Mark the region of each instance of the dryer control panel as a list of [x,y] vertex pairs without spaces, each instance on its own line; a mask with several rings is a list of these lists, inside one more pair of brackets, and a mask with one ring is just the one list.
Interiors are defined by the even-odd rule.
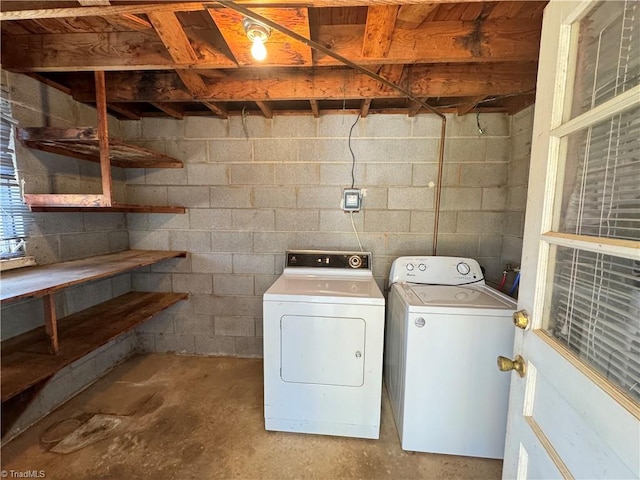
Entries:
[[363,252],[323,251],[303,250],[298,251],[287,251],[286,267],[323,268],[345,269],[352,270],[371,270],[371,253]]
[[484,276],[480,266],[476,260],[468,258],[437,256],[407,256],[397,258],[392,265],[389,278],[389,283],[407,282],[438,285],[460,285],[472,283],[484,284]]

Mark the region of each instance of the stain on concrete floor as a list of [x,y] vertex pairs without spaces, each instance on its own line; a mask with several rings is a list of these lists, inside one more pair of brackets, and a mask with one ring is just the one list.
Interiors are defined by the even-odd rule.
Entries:
[[[383,398],[380,440],[372,440],[264,431],[262,360],[224,357],[191,357],[172,355],[145,355],[134,357],[116,368],[93,385],[2,448],[2,469],[18,471],[32,470],[45,471],[47,479],[120,480],[259,479],[497,479],[501,477],[502,461],[488,459],[406,452],[401,449],[386,393]],[[46,430],[70,418],[86,419],[93,414],[106,412],[127,418],[110,437],[67,455],[49,452],[52,445],[39,441]]]

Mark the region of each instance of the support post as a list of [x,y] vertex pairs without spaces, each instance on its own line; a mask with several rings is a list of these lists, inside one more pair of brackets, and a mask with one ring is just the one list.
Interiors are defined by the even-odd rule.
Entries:
[[50,341],[50,349],[53,354],[57,354],[59,349],[58,342],[57,319],[53,294],[48,294],[43,297],[44,305],[45,329]]
[[103,206],[107,207],[112,205],[112,188],[111,165],[109,156],[108,120],[107,115],[106,96],[105,75],[103,71],[95,71],[96,97],[96,102],[98,122],[98,138],[100,154],[101,175],[103,199]]

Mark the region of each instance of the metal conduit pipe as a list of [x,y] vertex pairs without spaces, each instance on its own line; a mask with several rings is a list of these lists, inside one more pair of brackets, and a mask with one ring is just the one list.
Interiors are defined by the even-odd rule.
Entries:
[[408,98],[440,117],[441,121],[441,135],[439,147],[437,178],[434,210],[434,226],[432,255],[437,255],[437,243],[441,197],[445,141],[446,127],[446,116],[414,95],[408,90],[357,64],[317,42],[316,42],[301,35],[296,32],[233,2],[224,0],[217,0],[218,4],[249,17],[302,43],[331,57],[356,70],[401,93]]

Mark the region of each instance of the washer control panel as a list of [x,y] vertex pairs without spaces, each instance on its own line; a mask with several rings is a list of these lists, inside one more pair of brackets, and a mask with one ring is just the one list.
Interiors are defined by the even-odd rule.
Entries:
[[334,268],[356,270],[371,270],[371,253],[365,252],[331,252],[307,250],[301,250],[299,251],[287,251],[286,267],[323,268]]
[[479,283],[484,284],[484,276],[480,266],[476,260],[468,258],[436,256],[410,257],[406,256],[397,258],[392,265],[389,278],[390,283],[406,282],[441,285],[459,285],[471,283]]

